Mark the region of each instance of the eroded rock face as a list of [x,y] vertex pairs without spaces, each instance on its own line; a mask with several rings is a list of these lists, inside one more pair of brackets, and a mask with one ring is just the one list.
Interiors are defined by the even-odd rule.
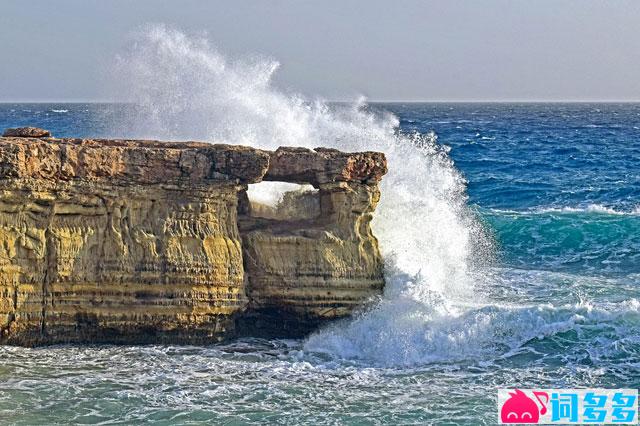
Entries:
[[[386,169],[383,155],[374,153],[347,154],[319,149],[297,157],[287,149],[286,160],[292,168],[288,177],[284,162],[273,160],[281,150],[271,152],[245,147],[189,142],[168,143],[153,141],[101,140],[0,137],[0,343],[30,345],[65,342],[166,343],[208,343],[235,336],[237,322],[245,332],[261,333],[265,330],[284,336],[309,329],[324,320],[345,315],[383,287],[380,254],[368,224],[379,195],[376,184]],[[286,219],[253,217],[246,195],[247,185],[268,178],[311,183],[319,190],[304,205],[318,204],[317,217],[295,217],[297,195],[291,197]],[[300,171],[307,160],[315,176]],[[289,324],[298,322],[303,325],[294,330]]]
[[[243,239],[249,308],[240,321],[245,334],[263,334],[279,336],[302,336],[328,320],[347,316],[362,303],[381,293],[384,285],[382,262],[377,241],[371,232],[370,223],[380,195],[377,183],[386,172],[386,160],[383,154],[371,152],[350,154],[328,149],[280,148],[271,154],[270,166],[264,179],[311,184],[318,190],[284,197],[280,207],[284,218],[261,218],[252,213],[250,205],[240,216],[240,228]],[[292,212],[298,202],[298,220]]]

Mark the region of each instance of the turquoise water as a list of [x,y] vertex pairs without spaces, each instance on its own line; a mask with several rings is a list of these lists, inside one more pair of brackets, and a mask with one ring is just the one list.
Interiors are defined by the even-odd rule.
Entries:
[[[398,116],[398,144],[415,144],[421,149],[404,153],[404,147],[388,147],[394,166],[407,166],[402,175],[389,174],[384,192],[394,204],[411,203],[411,193],[402,199],[404,190],[429,185],[434,187],[402,221],[419,224],[434,220],[417,239],[428,243],[420,247],[396,229],[387,216],[400,220],[383,199],[374,228],[387,248],[388,268],[389,292],[361,315],[330,327],[304,341],[251,339],[204,347],[176,347],[172,346],[0,348],[0,422],[6,424],[77,423],[129,424],[155,421],[161,424],[223,423],[228,424],[494,424],[497,418],[496,393],[498,387],[640,387],[640,104],[377,104],[365,108],[377,114],[388,110]],[[49,129],[57,136],[99,136],[146,135],[135,123],[141,113],[130,105],[50,104],[5,104],[0,106],[0,128],[31,124]],[[423,264],[413,269],[410,261],[402,261],[403,252],[421,252]],[[450,224],[445,217],[465,211]],[[453,286],[430,292],[444,281]],[[424,155],[424,162],[412,163],[414,155]],[[428,281],[443,270],[445,279]],[[183,138],[170,131],[159,136]],[[455,257],[469,247],[470,255]],[[442,250],[451,254],[440,260]]]

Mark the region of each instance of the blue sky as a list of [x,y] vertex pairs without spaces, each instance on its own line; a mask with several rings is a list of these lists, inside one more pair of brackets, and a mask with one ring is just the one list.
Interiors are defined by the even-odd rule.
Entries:
[[332,1],[282,0],[231,1],[69,0],[47,1],[3,0],[0,15],[0,101],[113,100],[106,85],[115,55],[132,42],[131,32],[145,23],[164,23],[189,33],[204,34],[221,50],[233,56],[258,53],[272,57],[282,62],[274,83],[285,89],[333,99],[350,99],[362,93],[375,100],[640,100],[640,1],[547,0],[421,1]]

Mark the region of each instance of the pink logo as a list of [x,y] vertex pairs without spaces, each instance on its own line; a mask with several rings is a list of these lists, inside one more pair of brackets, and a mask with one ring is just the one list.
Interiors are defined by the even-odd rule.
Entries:
[[[501,409],[501,423],[534,424],[538,423],[540,415],[544,415],[547,411],[546,405],[549,401],[549,397],[547,393],[534,391],[533,394],[541,406],[540,410],[537,403],[518,388],[513,392],[509,392],[510,398],[506,400]],[[542,402],[541,397],[546,399]]]

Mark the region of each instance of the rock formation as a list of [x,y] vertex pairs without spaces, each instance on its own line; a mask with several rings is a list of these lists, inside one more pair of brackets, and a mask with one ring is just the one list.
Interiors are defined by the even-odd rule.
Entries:
[[10,128],[5,130],[2,137],[28,137],[37,138],[50,137],[51,135],[49,131],[44,129],[33,127],[23,127],[21,128]]
[[[376,240],[368,226],[379,196],[378,183],[387,169],[383,154],[371,152],[349,154],[326,149],[281,148],[273,152],[246,147],[204,143],[90,139],[56,139],[40,128],[9,129],[0,140],[0,343],[30,345],[71,342],[153,343],[208,343],[242,334],[293,336],[306,332],[326,320],[343,317],[372,296],[380,293],[383,287],[382,264]],[[287,193],[277,207],[264,207],[249,201],[247,187],[264,179],[313,185],[314,191]]]

